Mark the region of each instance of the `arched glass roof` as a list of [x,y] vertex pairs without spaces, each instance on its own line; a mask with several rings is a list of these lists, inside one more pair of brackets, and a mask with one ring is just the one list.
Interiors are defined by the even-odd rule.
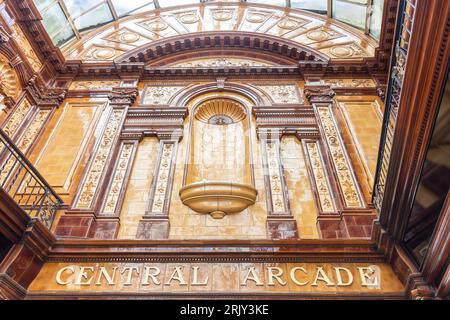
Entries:
[[156,9],[205,2],[219,2],[230,3],[243,2],[274,5],[306,10],[325,15],[353,26],[379,40],[384,0],[378,0],[260,0],[224,0],[220,1],[204,0],[191,1],[187,0],[62,0],[33,0],[42,16],[44,26],[55,45],[60,46],[74,38],[80,39],[84,32],[127,16]]

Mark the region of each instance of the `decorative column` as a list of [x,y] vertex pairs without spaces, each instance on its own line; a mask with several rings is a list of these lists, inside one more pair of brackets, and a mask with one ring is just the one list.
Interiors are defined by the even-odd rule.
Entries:
[[[309,158],[308,164],[310,168],[316,189],[318,203],[322,211],[318,218],[318,224],[323,238],[366,238],[370,237],[373,221],[375,217],[373,210],[367,208],[360,191],[359,185],[355,175],[333,111],[335,92],[327,85],[308,85],[305,89],[305,96],[314,108],[321,133],[321,139],[317,141],[315,146],[309,142],[304,142],[305,151]],[[321,176],[321,166],[328,175],[327,184],[317,181]],[[328,193],[334,202],[332,206],[328,205]],[[316,155],[316,150],[318,155],[320,159]]]
[[337,177],[338,184],[340,188],[344,206],[345,209],[358,208],[364,208],[365,206],[361,196],[357,182],[345,148],[331,109],[329,105],[318,105],[316,108],[318,115],[324,134],[324,142],[328,149],[334,170]]
[[139,223],[136,238],[139,239],[164,239],[168,238],[169,232],[169,208],[172,190],[178,143],[181,136],[171,136],[163,135],[160,139],[157,164],[154,172],[152,186],[150,194],[148,208],[145,215]]
[[[31,150],[34,144],[39,138],[44,127],[56,108],[62,103],[67,92],[62,89],[52,89],[44,91],[37,83],[36,77],[32,77],[25,89],[25,93],[19,101],[5,122],[2,129],[16,145],[23,154],[27,155]],[[14,171],[18,168],[16,160],[10,153],[2,154],[4,146],[0,144],[0,182],[6,185],[8,181],[13,181],[18,178]],[[21,183],[24,187],[31,177],[28,176]]]
[[[107,239],[114,238],[117,233],[119,225],[119,218],[117,214],[117,202],[113,212],[105,213],[101,211],[106,205],[103,200],[116,190],[121,176],[122,169],[120,165],[120,160],[130,160],[132,153],[128,153],[130,147],[123,148],[119,138],[127,112],[128,108],[136,98],[138,93],[136,88],[114,88],[108,97],[110,101],[110,106],[107,110],[108,114],[106,122],[101,135],[95,146],[81,182],[71,210],[61,217],[56,230],[56,235]],[[120,185],[119,196],[122,189],[126,183],[124,179]],[[115,174],[118,168],[119,173]],[[128,161],[126,167],[128,171]]]
[[281,136],[278,129],[271,131],[259,131],[259,137],[263,161],[264,178],[268,209],[267,226],[268,237],[272,239],[297,239],[298,235],[297,224],[291,213],[290,209],[288,193],[280,154],[280,140]]
[[298,231],[296,222],[290,210],[289,200],[280,153],[280,140],[282,136],[288,134],[295,135],[300,139],[317,139],[319,135],[316,119],[312,107],[303,105],[290,106],[282,105],[277,105],[273,106],[255,106],[252,111],[256,119],[256,127],[261,146],[263,161],[266,195],[269,214],[268,215],[267,226],[269,237],[275,239],[294,239],[298,238]]
[[136,140],[121,140],[116,160],[111,172],[110,178],[106,188],[105,195],[100,210],[96,216],[95,225],[90,230],[89,237],[99,239],[111,239],[115,238],[118,232],[120,223],[120,214],[133,163],[139,140],[135,139]]

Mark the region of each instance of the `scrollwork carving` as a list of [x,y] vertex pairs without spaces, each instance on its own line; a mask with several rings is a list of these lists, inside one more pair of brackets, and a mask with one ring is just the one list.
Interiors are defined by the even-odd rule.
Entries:
[[300,104],[303,102],[299,95],[296,85],[257,85],[257,87],[264,91],[264,92],[270,96],[274,103],[279,104]]
[[149,86],[144,90],[143,99],[143,104],[150,105],[161,105],[168,104],[173,95],[183,88],[182,86]]

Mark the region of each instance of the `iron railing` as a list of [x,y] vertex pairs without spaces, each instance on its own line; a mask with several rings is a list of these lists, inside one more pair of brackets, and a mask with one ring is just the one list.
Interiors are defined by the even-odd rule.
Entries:
[[50,229],[54,220],[56,213],[62,205],[62,200],[39,173],[24,155],[5,133],[4,131],[0,129],[0,186],[30,217],[39,219],[46,227]]

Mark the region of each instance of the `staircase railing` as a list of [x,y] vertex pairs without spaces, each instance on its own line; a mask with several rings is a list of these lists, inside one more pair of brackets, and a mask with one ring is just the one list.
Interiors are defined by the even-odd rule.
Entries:
[[39,219],[44,225],[50,229],[54,220],[56,213],[62,205],[62,200],[51,187],[36,169],[4,132],[0,128],[0,187],[13,198],[16,202],[30,217]]

